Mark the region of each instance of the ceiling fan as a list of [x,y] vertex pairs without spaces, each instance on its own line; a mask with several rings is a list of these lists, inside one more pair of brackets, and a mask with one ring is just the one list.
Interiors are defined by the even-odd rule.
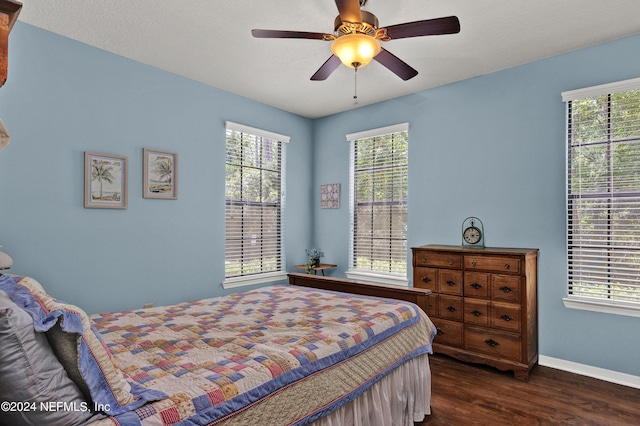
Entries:
[[392,40],[405,38],[457,33],[461,30],[458,18],[454,16],[403,23],[382,28],[378,28],[378,19],[374,14],[360,9],[368,0],[335,0],[339,13],[334,22],[334,32],[330,33],[278,30],[252,29],[252,36],[258,38],[281,38],[310,39],[332,41],[332,55],[318,70],[310,80],[325,80],[341,63],[357,70],[365,66],[374,59],[402,79],[406,81],[416,76],[419,72],[381,46],[380,41],[386,42]]

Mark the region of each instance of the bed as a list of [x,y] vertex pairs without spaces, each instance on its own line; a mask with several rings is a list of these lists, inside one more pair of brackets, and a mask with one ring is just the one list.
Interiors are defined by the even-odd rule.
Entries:
[[[430,413],[430,374],[428,356],[436,329],[421,308],[429,291],[393,288],[291,273],[290,284],[274,285],[224,296],[167,306],[87,316],[81,309],[50,297],[38,282],[28,277],[0,275],[0,320],[0,346],[4,361],[0,361],[0,398],[14,402],[15,411],[0,415],[19,423],[35,424],[148,425],[276,425],[295,424],[334,425],[412,425]],[[18,356],[24,352],[24,343],[5,339],[19,326],[10,317],[27,312],[31,320],[37,355]],[[57,375],[35,384],[46,365],[47,374],[55,370]],[[16,394],[17,389],[40,388],[36,395]],[[24,378],[14,371],[21,362],[20,369],[30,371]],[[338,287],[364,295],[334,291]],[[16,344],[22,351],[7,352]]]

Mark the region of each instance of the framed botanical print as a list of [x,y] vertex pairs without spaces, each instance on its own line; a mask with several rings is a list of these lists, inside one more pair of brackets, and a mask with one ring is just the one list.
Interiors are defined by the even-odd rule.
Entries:
[[178,191],[177,185],[178,181],[177,167],[178,155],[174,152],[161,151],[143,148],[143,198],[171,199],[177,199]]
[[84,208],[104,208],[127,209],[127,204],[128,166],[127,161],[127,157],[89,152],[85,152],[84,189]]

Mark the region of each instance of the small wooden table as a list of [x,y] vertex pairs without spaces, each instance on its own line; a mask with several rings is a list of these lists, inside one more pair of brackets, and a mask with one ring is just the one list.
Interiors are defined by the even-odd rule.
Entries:
[[[320,263],[320,264],[311,268],[315,274],[313,275],[317,275],[317,271],[320,270],[322,274],[323,277],[325,274],[324,269],[330,269],[335,268],[338,266],[335,264],[328,264]],[[297,269],[301,269],[305,270],[307,269],[307,265],[294,265],[293,267]]]

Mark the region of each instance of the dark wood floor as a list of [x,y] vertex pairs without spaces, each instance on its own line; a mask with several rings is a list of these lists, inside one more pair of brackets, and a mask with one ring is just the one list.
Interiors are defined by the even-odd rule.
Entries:
[[511,372],[501,372],[490,367],[463,363],[443,355],[433,355],[430,359],[432,374],[432,395],[431,406],[432,414],[415,426],[453,425],[640,425],[640,389],[631,388],[547,367],[537,366],[532,371],[528,382],[516,380]]

